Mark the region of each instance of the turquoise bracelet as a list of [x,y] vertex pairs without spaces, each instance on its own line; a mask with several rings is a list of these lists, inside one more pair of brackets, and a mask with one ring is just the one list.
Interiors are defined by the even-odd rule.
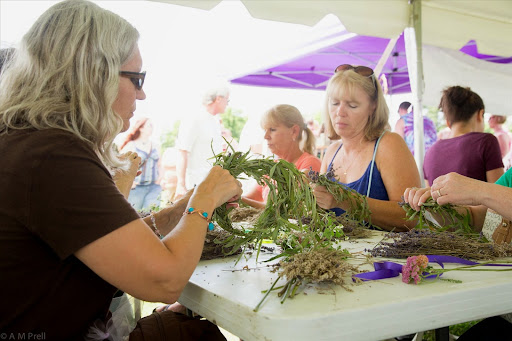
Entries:
[[214,225],[211,221],[211,218],[208,218],[208,213],[204,211],[200,210],[195,210],[194,208],[190,207],[188,208],[187,208],[183,214],[183,215],[187,215],[191,214],[198,213],[201,218],[205,219],[208,224],[208,229],[209,231],[213,231],[214,229]]

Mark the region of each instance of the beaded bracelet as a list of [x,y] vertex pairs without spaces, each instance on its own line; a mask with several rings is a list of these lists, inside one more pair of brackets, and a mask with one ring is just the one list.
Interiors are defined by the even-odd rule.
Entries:
[[194,208],[190,207],[188,208],[187,208],[183,214],[183,215],[187,215],[191,214],[198,213],[201,218],[205,219],[208,224],[208,229],[209,231],[213,231],[214,229],[214,224],[212,223],[210,218],[208,218],[208,213],[204,211],[200,210],[197,210],[197,212]]
[[152,225],[151,223],[151,227],[156,235],[161,239],[165,238],[164,237],[160,232],[157,227],[156,225],[156,221],[153,212],[150,213],[150,218]]

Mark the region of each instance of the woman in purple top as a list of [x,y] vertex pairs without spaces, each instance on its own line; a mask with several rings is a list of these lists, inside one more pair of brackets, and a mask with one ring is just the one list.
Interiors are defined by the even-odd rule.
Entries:
[[[397,231],[412,228],[405,220],[405,212],[398,204],[406,187],[420,186],[420,177],[414,160],[405,142],[398,134],[390,132],[388,122],[389,112],[380,85],[376,79],[372,69],[362,66],[345,65],[339,66],[327,86],[325,118],[326,133],[331,140],[339,140],[328,147],[322,162],[321,174],[331,169],[334,173],[334,179],[366,196],[370,207],[372,224],[387,230],[395,229]],[[332,195],[323,186],[317,186],[314,191],[319,206],[325,209],[349,209],[349,203],[335,201]]]
[[451,129],[450,138],[440,140],[433,145],[426,154],[423,167],[424,176],[428,186],[438,177],[453,172],[472,178],[493,183],[505,173],[498,141],[493,134],[483,133],[484,127],[484,104],[480,96],[469,89],[457,85],[444,89],[439,107],[444,113],[448,125]]

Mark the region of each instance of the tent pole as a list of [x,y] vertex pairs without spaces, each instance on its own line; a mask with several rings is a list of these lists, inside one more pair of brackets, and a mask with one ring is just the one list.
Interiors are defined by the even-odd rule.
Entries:
[[413,33],[411,37],[414,42],[411,47],[414,46],[411,54],[416,58],[412,58],[411,63],[409,65],[409,57],[408,60],[409,66],[413,63],[416,64],[412,71],[416,73],[412,78],[411,87],[413,91],[414,125],[414,153],[416,162],[420,175],[422,186],[424,186],[423,164],[425,151],[424,150],[424,136],[423,113],[423,109],[422,100],[424,88],[422,53],[422,23],[421,0],[409,0]]
[[375,67],[374,70],[375,75],[377,79],[378,79],[381,74],[382,70],[392,51],[395,46],[399,36],[398,37],[390,39],[390,40],[387,45],[385,50]]

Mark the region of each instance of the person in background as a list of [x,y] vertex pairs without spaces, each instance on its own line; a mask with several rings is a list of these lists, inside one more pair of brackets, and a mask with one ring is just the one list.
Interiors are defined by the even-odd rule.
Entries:
[[313,133],[316,139],[317,138],[318,138],[320,134],[321,126],[317,120],[315,119],[309,119],[307,122],[307,126]]
[[[304,172],[311,170],[319,172],[320,170],[321,161],[316,157],[312,155],[315,148],[315,138],[312,132],[305,123],[302,115],[296,107],[285,104],[281,104],[273,107],[266,112],[261,120],[261,125],[265,132],[264,138],[267,142],[269,150],[280,159],[282,159],[294,164],[300,170]],[[242,201],[251,206],[258,208],[264,208],[266,204],[269,191],[268,186],[255,185],[246,195],[242,196]]]
[[158,148],[151,139],[153,128],[152,122],[146,117],[138,119],[130,130],[125,139],[120,146],[120,152],[131,151],[136,152],[141,159],[141,174],[135,178],[128,200],[137,211],[144,210],[148,210],[160,206],[160,202],[159,197],[161,192],[159,168],[159,155]]
[[[398,134],[404,138],[409,149],[414,156],[414,113],[412,110],[412,106],[410,102],[402,102],[399,107],[398,112],[400,116],[399,120],[396,123],[394,131]],[[429,150],[432,145],[437,141],[437,133],[435,125],[429,117],[423,116],[424,143],[425,153]]]
[[450,138],[451,130],[451,129],[447,126],[445,127],[439,131],[437,135],[437,139],[440,140]]
[[175,147],[170,147],[165,149],[161,158],[162,172],[161,180],[160,184],[162,188],[161,197],[161,201],[164,207],[171,204],[174,197],[175,192],[177,183],[176,168],[176,161],[177,153]]
[[[0,149],[3,175],[0,180],[0,271],[2,278],[0,282],[0,330],[7,335],[22,333],[44,333],[48,340],[84,340],[99,335],[103,341],[118,327],[110,318],[109,306],[114,293],[119,289],[144,301],[174,303],[188,282],[200,258],[210,216],[216,207],[239,198],[242,192],[240,183],[225,170],[215,166],[195,189],[173,206],[141,219],[116,185],[132,183],[141,160],[135,153],[127,154],[132,160],[120,160],[113,147],[113,139],[122,131],[127,131],[138,101],[146,98],[143,86],[146,74],[142,71],[142,59],[138,46],[139,33],[131,24],[117,15],[85,0],[66,0],[53,5],[40,16],[24,36],[11,62],[0,80]],[[138,327],[129,335],[132,341],[143,339],[144,327],[158,334],[157,317],[161,318],[169,339],[185,324],[176,325],[173,312],[169,311],[160,316],[151,315],[139,321]],[[127,179],[114,183],[111,173],[115,168],[125,168]],[[198,329],[207,330],[204,323],[196,324],[192,318],[183,317]]]
[[223,126],[222,125],[221,131],[222,129],[222,135],[223,139],[222,148],[223,151],[231,150],[228,145],[231,145],[235,151],[239,149],[238,143],[232,135],[231,131]]
[[229,102],[229,90],[225,85],[208,90],[204,95],[202,103],[205,110],[182,121],[180,126],[176,144],[178,152],[177,157],[177,186],[174,198],[178,198],[203,180],[211,167],[211,161],[208,161],[216,154],[222,152],[222,146],[223,142],[221,125],[219,119],[216,115],[224,113]]
[[451,130],[450,138],[437,141],[426,154],[423,166],[424,175],[427,185],[432,184],[437,177],[453,172],[482,181],[494,182],[505,172],[498,141],[494,135],[483,132],[484,128],[484,115],[485,109],[483,101],[479,95],[467,88],[459,86],[444,88],[439,107],[444,113],[447,123]]
[[[405,220],[405,212],[398,204],[406,187],[420,186],[420,178],[414,159],[405,142],[398,134],[389,132],[389,111],[380,85],[371,68],[364,66],[355,66],[345,64],[338,66],[328,83],[325,107],[325,128],[327,136],[333,140],[342,140],[333,143],[328,147],[322,162],[321,173],[334,173],[332,180],[341,183],[367,197],[370,211],[372,224],[387,230],[408,230]],[[314,190],[318,205],[325,209],[332,209],[339,215],[349,208],[349,203],[335,201],[334,197],[322,186],[317,186]]]
[[503,128],[503,125],[506,121],[507,117],[499,115],[492,115],[489,119],[489,127],[493,130],[494,134],[498,140],[505,169],[507,170],[511,167],[512,163],[511,156],[512,158],[512,148],[511,150],[512,142],[512,136],[507,130]]
[[251,156],[258,157],[263,156],[263,148],[264,134],[263,130],[259,126],[260,117],[259,119],[256,115],[248,115],[248,119],[243,128],[240,134],[239,142],[238,147],[238,151],[245,152],[249,151]]
[[503,125],[506,121],[507,117],[499,115],[492,115],[489,119],[489,126],[493,131],[494,134],[498,140],[501,152],[502,157],[505,157],[509,152],[511,148],[512,139],[508,131],[503,128]]

